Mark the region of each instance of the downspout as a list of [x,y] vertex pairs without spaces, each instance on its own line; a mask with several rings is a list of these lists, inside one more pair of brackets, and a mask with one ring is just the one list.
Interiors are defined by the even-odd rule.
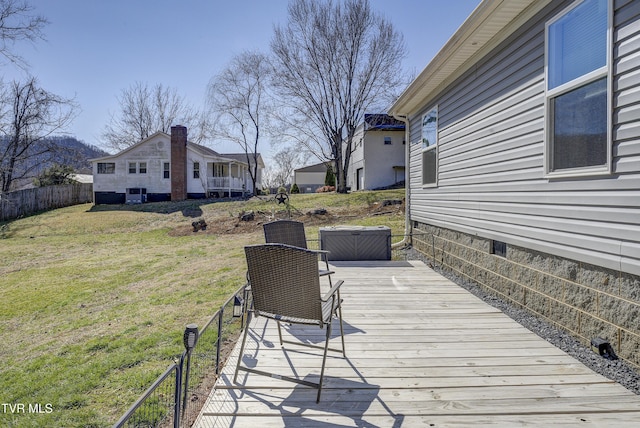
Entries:
[[393,114],[392,117],[405,123],[405,227],[404,236],[402,240],[396,243],[392,244],[392,248],[399,248],[411,243],[411,236],[412,230],[410,218],[410,146],[411,148],[410,139],[410,131],[409,122],[406,116]]

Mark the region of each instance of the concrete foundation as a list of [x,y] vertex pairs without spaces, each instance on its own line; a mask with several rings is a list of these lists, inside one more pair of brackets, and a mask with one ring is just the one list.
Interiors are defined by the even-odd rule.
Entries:
[[593,337],[602,337],[609,341],[617,355],[636,366],[640,366],[640,277],[507,244],[505,257],[492,254],[492,240],[415,222],[413,241],[415,248],[444,269],[476,283],[487,292],[525,309],[567,331],[588,345]]

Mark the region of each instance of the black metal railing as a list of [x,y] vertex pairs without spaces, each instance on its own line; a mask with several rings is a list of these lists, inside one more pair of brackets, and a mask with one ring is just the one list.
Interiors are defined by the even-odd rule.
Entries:
[[[245,284],[232,295],[210,319],[201,330],[191,324],[185,332],[185,349],[179,360],[170,365],[162,375],[150,386],[115,424],[113,428],[128,427],[187,427],[193,424],[206,400],[221,368],[229,354],[244,323],[244,317],[233,317],[234,305],[246,300]],[[195,338],[188,337],[189,333],[195,327]]]

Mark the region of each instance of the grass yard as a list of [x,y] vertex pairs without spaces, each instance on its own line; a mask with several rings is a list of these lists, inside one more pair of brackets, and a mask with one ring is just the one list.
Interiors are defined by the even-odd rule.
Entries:
[[[255,198],[241,202],[188,201],[177,203],[153,203],[136,206],[74,206],[0,224],[0,404],[0,426],[7,427],[110,427],[138,397],[183,351],[182,334],[186,325],[193,322],[202,326],[243,282],[245,276],[244,245],[263,242],[261,223],[286,215],[283,205]],[[306,222],[308,239],[316,239],[318,228],[325,224],[390,225],[395,236],[404,232],[404,212],[399,206],[383,207],[379,202],[386,199],[403,199],[404,189],[376,192],[359,192],[347,195],[331,194],[291,195],[292,218]],[[206,231],[194,232],[191,223],[202,218],[209,224]],[[240,222],[237,215],[250,211],[255,213],[254,221]],[[305,214],[315,208],[326,208],[326,215]],[[29,413],[30,404],[32,409],[39,407],[41,413]]]

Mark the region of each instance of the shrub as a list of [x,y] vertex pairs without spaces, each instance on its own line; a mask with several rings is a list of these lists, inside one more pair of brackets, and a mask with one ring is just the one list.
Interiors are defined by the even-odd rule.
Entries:
[[34,180],[34,184],[39,187],[55,185],[71,184],[75,181],[71,177],[75,171],[72,166],[55,163],[54,165],[44,171],[38,178]]
[[325,177],[325,187],[330,186],[335,186],[336,184],[336,177],[331,166],[327,166],[327,171]]
[[316,193],[320,193],[331,192],[335,191],[335,186],[321,186],[323,187],[319,187],[316,191]]
[[291,188],[290,192],[292,193],[290,194],[299,194],[300,192],[300,191],[296,183],[294,183]]

